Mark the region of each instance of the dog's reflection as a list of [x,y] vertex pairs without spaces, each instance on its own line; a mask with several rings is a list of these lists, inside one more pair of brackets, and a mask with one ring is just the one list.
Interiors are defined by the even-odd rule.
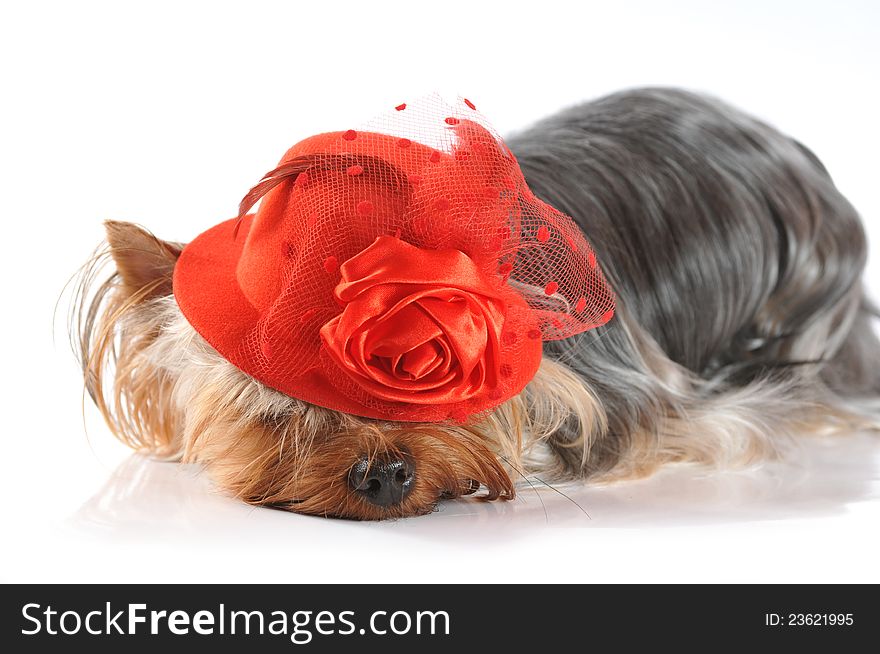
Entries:
[[208,479],[200,473],[198,466],[159,461],[139,454],[132,454],[116,468],[99,491],[79,508],[72,520],[79,527],[123,532],[155,529],[162,531],[198,530],[239,520],[252,509],[214,491]]
[[[672,468],[650,479],[607,486],[549,485],[534,477],[522,482],[516,501],[501,505],[462,500],[441,503],[431,520],[397,520],[385,526],[411,531],[440,534],[454,522],[463,526],[484,523],[516,527],[553,526],[638,527],[723,523],[817,517],[842,513],[848,504],[880,497],[880,444],[874,435],[856,435],[832,441],[810,439],[803,441],[795,457],[746,472],[708,473],[691,468]],[[216,490],[197,467],[156,461],[134,454],[117,467],[100,491],[84,504],[72,518],[77,527],[92,531],[111,531],[118,534],[160,536],[187,532],[218,535],[245,534],[251,537],[262,529],[268,537],[289,529],[342,526],[341,521],[320,521],[304,516],[246,506]]]

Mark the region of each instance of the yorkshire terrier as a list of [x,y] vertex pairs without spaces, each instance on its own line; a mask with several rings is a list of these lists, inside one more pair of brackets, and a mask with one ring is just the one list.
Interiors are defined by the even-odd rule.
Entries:
[[[434,99],[399,106],[364,129],[319,134],[298,144],[244,197],[238,217],[209,229],[188,245],[161,240],[133,223],[106,222],[107,243],[83,269],[71,316],[87,390],[115,434],[129,446],[163,458],[200,463],[221,488],[246,502],[316,515],[368,520],[427,514],[444,498],[512,499],[519,479],[612,481],[645,476],[668,462],[741,467],[782,455],[794,437],[880,427],[880,344],[871,326],[877,314],[865,297],[860,280],[866,262],[866,238],[856,211],[837,189],[819,159],[801,143],[719,101],[685,91],[657,88],[622,92],[560,112],[503,143],[468,99],[449,107]],[[116,269],[102,281],[105,262]]]

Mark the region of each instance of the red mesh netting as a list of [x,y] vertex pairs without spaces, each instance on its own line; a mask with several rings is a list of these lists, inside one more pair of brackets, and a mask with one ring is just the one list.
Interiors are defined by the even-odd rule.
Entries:
[[262,197],[259,211],[235,225],[234,284],[223,298],[241,292],[255,312],[248,318],[206,319],[204,306],[186,287],[199,283],[195,261],[200,239],[192,242],[193,256],[182,256],[174,289],[189,320],[225,357],[253,376],[287,394],[329,408],[372,417],[411,421],[463,421],[517,394],[534,375],[541,357],[541,341],[565,338],[606,323],[613,316],[614,300],[591,248],[572,220],[536,198],[530,191],[511,152],[467,98],[451,106],[435,96],[402,105],[361,128],[313,136],[290,149],[279,164],[242,200],[241,217]]

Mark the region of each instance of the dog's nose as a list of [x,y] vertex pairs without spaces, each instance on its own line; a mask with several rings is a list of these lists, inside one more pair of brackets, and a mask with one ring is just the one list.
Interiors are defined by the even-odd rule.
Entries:
[[349,483],[352,490],[374,505],[385,507],[390,507],[401,503],[407,496],[413,487],[415,464],[408,455],[379,455],[372,458],[363,457],[356,462],[349,474]]

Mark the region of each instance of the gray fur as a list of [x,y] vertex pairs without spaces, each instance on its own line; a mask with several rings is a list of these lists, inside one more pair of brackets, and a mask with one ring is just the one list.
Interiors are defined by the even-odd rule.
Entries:
[[[773,399],[796,411],[799,402],[833,404],[880,395],[880,345],[871,325],[872,310],[862,295],[860,280],[866,258],[866,238],[857,213],[837,189],[817,157],[801,144],[769,126],[715,99],[679,90],[654,88],[621,92],[561,112],[508,139],[534,194],[575,218],[594,247],[619,300],[620,312],[610,324],[572,341],[548,343],[547,352],[576,370],[602,401],[609,418],[609,434],[595,445],[583,474],[590,475],[614,467],[635,429],[661,429],[655,422],[714,396],[753,386],[774,387]],[[574,468],[580,465],[578,457],[559,446],[555,451]],[[679,369],[688,371],[683,381],[674,379]]]

